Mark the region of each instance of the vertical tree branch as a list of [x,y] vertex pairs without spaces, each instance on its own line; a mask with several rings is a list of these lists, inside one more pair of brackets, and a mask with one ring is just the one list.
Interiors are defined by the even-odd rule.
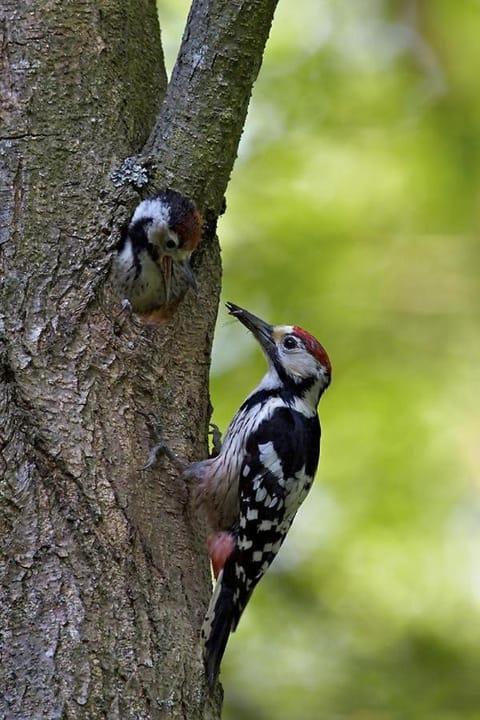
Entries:
[[179,53],[160,113],[145,150],[160,158],[160,174],[166,184],[173,182],[181,190],[187,188],[199,203],[219,211],[235,159],[246,116],[253,85],[258,75],[277,0],[195,0],[192,5]]

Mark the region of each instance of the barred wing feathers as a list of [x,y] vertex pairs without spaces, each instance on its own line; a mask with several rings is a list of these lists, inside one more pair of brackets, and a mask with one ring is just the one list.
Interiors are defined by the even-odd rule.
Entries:
[[219,576],[205,620],[202,632],[205,642],[205,658],[208,681],[212,685],[215,681],[230,633],[235,629],[255,587],[274,559],[286,536],[297,511],[310,489],[318,463],[319,453],[320,429],[318,416],[308,417],[288,407],[281,407],[276,409],[271,417],[259,426],[247,442],[245,458],[240,470],[240,511],[238,519],[231,531],[236,540],[234,549]]

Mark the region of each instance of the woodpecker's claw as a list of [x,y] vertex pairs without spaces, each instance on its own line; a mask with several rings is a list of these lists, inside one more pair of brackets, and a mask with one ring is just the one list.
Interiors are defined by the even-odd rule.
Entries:
[[[124,298],[121,302],[121,308],[113,317],[114,322],[119,321],[122,316],[125,318],[129,318],[132,323],[140,329],[143,325],[137,318],[133,309],[133,306],[127,298]],[[123,324],[123,320],[122,323],[118,323],[121,327]]]
[[133,308],[130,302],[127,298],[124,298],[121,302],[121,308],[116,314],[115,312],[114,318],[115,320],[125,314],[132,316],[133,314]]
[[212,449],[210,455],[211,458],[217,457],[220,454],[222,446],[222,433],[218,427],[214,422],[209,424],[210,429],[208,435],[212,435]]
[[121,309],[119,314],[124,312],[127,311],[131,313],[132,311],[133,313],[133,308],[130,302],[127,298],[124,298],[121,303]]
[[139,469],[142,471],[149,469],[155,465],[158,459],[159,454],[165,455],[169,460],[180,472],[184,471],[187,465],[179,459],[171,449],[167,445],[164,440],[161,426],[158,420],[154,414],[145,412],[141,410],[137,410],[137,413],[146,418],[154,433],[157,441],[156,445],[150,450],[146,464]]
[[197,285],[195,277],[190,262],[187,260],[185,260],[180,263],[180,267],[184,275],[184,277],[190,287],[197,293]]

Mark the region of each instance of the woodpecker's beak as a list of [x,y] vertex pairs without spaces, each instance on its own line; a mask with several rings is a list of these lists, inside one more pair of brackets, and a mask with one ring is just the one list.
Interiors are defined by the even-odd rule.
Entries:
[[196,292],[197,288],[196,280],[191,266],[189,260],[182,260],[179,264],[182,271],[187,282],[192,289]]
[[234,316],[249,330],[250,330],[268,356],[272,357],[275,347],[275,343],[273,337],[273,326],[267,323],[246,310],[232,303],[227,302],[226,306],[230,314]]
[[165,287],[165,304],[169,304],[168,303],[170,299],[172,278],[172,258],[168,255],[164,255],[161,259],[161,267],[163,275]]

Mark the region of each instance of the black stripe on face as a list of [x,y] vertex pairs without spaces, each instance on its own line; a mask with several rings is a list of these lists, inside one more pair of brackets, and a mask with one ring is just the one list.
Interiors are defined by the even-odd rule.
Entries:
[[289,378],[285,379],[281,378],[283,385],[276,388],[262,389],[251,394],[242,404],[239,411],[248,410],[255,407],[256,405],[261,406],[267,402],[270,398],[279,397],[283,399],[286,405],[294,405],[295,401],[300,398],[314,386],[316,380],[309,378],[296,383]]

